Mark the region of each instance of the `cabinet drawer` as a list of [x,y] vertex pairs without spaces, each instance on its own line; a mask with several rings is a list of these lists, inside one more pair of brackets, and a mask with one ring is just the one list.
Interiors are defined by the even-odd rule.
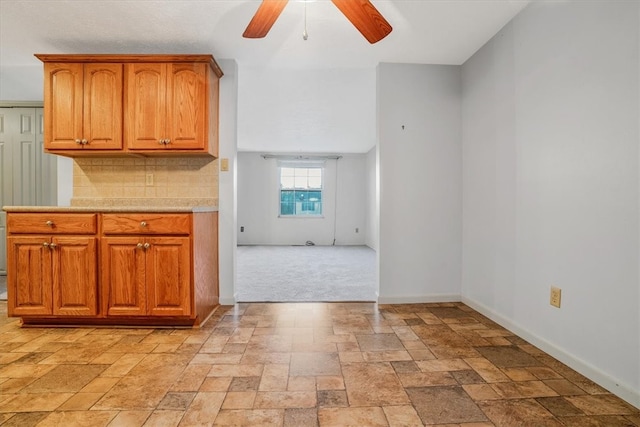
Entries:
[[191,225],[190,214],[139,213],[141,214],[103,214],[102,218],[103,234],[162,234],[185,235],[190,234]]
[[7,213],[7,229],[9,234],[95,234],[97,231],[97,214],[93,213]]

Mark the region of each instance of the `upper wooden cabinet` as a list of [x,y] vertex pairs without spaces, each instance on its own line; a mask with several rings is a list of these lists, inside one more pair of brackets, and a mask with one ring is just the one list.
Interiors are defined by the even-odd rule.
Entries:
[[151,156],[164,155],[204,155],[218,157],[218,122],[219,82],[222,72],[211,55],[35,55],[45,63],[45,151],[68,156],[115,155],[121,154]]
[[206,64],[199,63],[187,64],[169,64],[145,63],[125,65],[127,87],[126,108],[127,138],[129,150],[171,150],[192,149],[201,150],[205,148],[207,124]]
[[44,63],[45,80],[44,84],[45,90],[44,120],[45,124],[45,149],[52,150],[118,150],[123,148],[122,131],[123,65],[106,63]]

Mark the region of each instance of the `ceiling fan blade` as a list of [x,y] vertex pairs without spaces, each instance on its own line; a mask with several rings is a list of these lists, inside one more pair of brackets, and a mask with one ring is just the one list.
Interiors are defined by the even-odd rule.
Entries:
[[369,0],[331,0],[349,20],[362,34],[371,44],[378,42],[388,35],[392,30],[391,26]]
[[263,0],[259,7],[243,34],[243,37],[248,38],[261,38],[265,37],[286,5],[289,0]]

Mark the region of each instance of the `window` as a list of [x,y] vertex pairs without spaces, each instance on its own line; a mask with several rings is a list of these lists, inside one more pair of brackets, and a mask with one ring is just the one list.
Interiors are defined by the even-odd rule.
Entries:
[[322,193],[323,169],[320,167],[280,167],[280,216],[318,216],[322,215]]

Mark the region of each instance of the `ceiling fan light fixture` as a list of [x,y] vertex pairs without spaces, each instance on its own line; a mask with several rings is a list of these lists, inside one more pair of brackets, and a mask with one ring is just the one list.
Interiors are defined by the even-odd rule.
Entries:
[[279,16],[289,0],[263,0],[243,34],[243,38],[261,38],[265,37]]
[[372,44],[376,43],[386,37],[392,31],[392,27],[388,22],[369,0],[332,0],[332,2],[368,41]]
[[307,2],[308,1],[304,0],[304,24],[303,39],[304,41],[308,40],[307,23]]
[[[383,39],[392,31],[392,27],[375,7],[370,0],[332,0],[332,2],[370,43],[373,44]],[[244,38],[264,38],[275,22],[286,5],[288,0],[263,0],[243,34]],[[307,40],[308,36],[306,29],[306,14],[305,17],[305,31],[302,39]],[[306,3],[313,0],[297,0],[305,3],[306,9]]]

